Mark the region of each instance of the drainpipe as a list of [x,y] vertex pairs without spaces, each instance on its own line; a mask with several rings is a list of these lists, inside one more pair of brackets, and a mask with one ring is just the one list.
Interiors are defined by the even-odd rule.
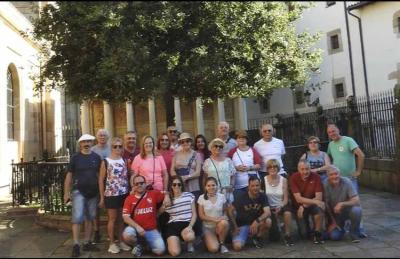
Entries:
[[353,66],[352,51],[350,34],[348,18],[347,9],[347,3],[348,2],[344,1],[344,9],[345,15],[346,29],[348,41],[349,57],[350,66],[351,78],[352,88],[353,96],[355,99],[356,95],[356,92],[354,80],[354,71]]
[[372,116],[371,108],[369,91],[366,66],[365,56],[364,45],[362,27],[361,18],[355,15],[348,9],[348,13],[352,16],[356,18],[358,21],[360,38],[361,46],[361,50],[363,67],[363,71],[365,83],[365,87],[367,100],[368,113],[369,125],[371,125],[369,128],[370,130],[370,136],[372,147],[372,148],[376,148],[375,147],[374,131],[372,125]]

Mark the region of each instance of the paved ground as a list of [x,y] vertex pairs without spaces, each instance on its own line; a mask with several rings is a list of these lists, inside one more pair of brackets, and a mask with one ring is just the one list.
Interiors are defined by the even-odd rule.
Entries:
[[[364,225],[369,235],[368,239],[362,239],[359,244],[353,244],[347,240],[338,242],[328,241],[322,245],[314,245],[310,241],[296,240],[295,246],[288,248],[280,243],[269,243],[262,249],[256,249],[250,245],[243,251],[239,253],[233,252],[223,256],[219,255],[212,255],[206,252],[201,244],[193,255],[185,253],[180,257],[206,257],[210,258],[217,257],[225,258],[232,257],[312,257],[316,258],[327,257],[400,257],[400,196],[387,193],[363,189],[361,195],[361,199],[364,211]],[[72,241],[70,233],[60,232],[56,230],[43,228],[35,225],[33,218],[29,217],[13,219],[6,217],[5,212],[10,204],[0,200],[0,257],[45,257],[49,258],[70,257]],[[98,257],[105,258],[132,257],[129,252],[123,252],[117,255],[107,253],[108,246],[106,241],[98,245],[102,252],[83,252],[81,257],[86,258]],[[152,256],[147,253],[143,257]],[[103,239],[105,233],[103,230]]]

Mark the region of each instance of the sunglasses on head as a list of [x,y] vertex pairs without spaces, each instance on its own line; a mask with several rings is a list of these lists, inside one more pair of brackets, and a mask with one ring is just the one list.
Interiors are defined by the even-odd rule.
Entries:
[[272,129],[266,129],[268,130],[263,130],[264,133],[268,132],[272,132]]
[[119,148],[121,149],[122,147],[123,149],[123,145],[114,145],[112,146],[114,149]]
[[137,182],[133,185],[137,186],[142,185],[146,182]]
[[172,183],[173,188],[174,187],[178,187],[176,186],[180,187],[183,185],[180,183]]
[[222,145],[214,145],[215,148],[223,149],[225,147]]

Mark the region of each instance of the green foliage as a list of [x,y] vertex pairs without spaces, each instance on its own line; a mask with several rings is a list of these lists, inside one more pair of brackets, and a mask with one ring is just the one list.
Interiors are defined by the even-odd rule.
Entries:
[[41,18],[35,25],[35,39],[49,42],[48,58],[44,66],[42,76],[55,82],[55,86],[63,87],[71,97],[78,101],[97,98],[113,102],[130,100],[136,103],[154,95],[163,95],[167,92],[175,96],[189,100],[199,97],[210,100],[216,97],[243,97],[268,95],[273,89],[281,87],[294,87],[303,84],[308,79],[310,71],[318,67],[321,57],[321,52],[310,48],[318,39],[319,35],[311,35],[306,32],[297,36],[293,22],[300,17],[302,10],[308,7],[304,3],[286,2],[57,2],[57,7],[49,5],[43,10]]

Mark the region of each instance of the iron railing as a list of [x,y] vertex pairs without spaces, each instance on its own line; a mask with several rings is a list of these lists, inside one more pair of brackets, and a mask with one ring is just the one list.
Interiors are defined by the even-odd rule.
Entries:
[[65,177],[67,170],[68,162],[51,162],[39,161],[23,162],[22,159],[20,163],[12,163],[12,184],[11,189],[13,206],[22,205],[33,205],[37,204],[45,212],[53,214],[57,212],[66,212],[71,209],[65,205],[63,199],[63,186]]

